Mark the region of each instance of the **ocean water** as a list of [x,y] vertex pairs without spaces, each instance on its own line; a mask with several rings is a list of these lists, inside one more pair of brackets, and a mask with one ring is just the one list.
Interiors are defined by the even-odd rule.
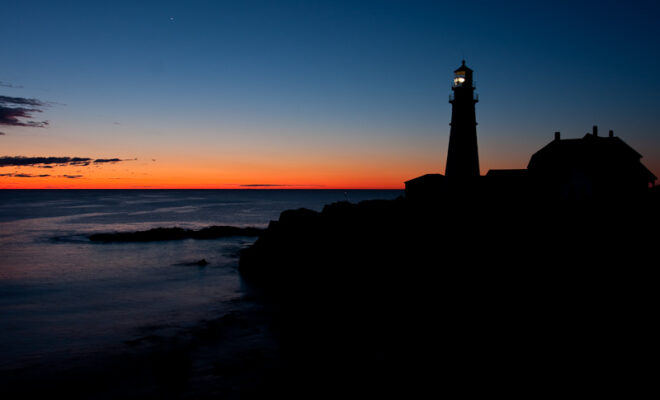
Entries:
[[[213,225],[250,226],[264,227],[284,210],[304,207],[320,211],[325,204],[345,200],[356,202],[369,199],[391,199],[401,195],[401,191],[266,190],[0,190],[0,372],[52,365],[102,352],[126,351],[126,343],[149,334],[165,334],[192,326],[202,320],[219,317],[236,309],[245,293],[237,268],[239,250],[255,241],[254,237],[238,237],[209,240],[189,240],[140,243],[92,243],[87,238],[91,233],[144,230],[157,227],[179,227],[195,229]],[[210,263],[205,267],[185,265],[204,258]]]

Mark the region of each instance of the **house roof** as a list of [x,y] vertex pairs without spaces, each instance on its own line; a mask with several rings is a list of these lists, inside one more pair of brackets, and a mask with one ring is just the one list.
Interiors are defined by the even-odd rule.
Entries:
[[533,171],[537,171],[551,169],[556,170],[560,168],[574,167],[578,166],[592,168],[625,168],[638,174],[642,174],[651,181],[658,179],[639,161],[642,157],[640,154],[618,137],[601,137],[590,134],[586,134],[582,139],[568,139],[554,140],[532,155],[527,168]]
[[487,172],[486,176],[499,179],[502,178],[522,178],[527,177],[529,173],[527,169],[492,169]]
[[640,159],[642,156],[631,147],[618,137],[601,137],[590,134],[586,134],[582,139],[568,139],[554,140],[531,156],[529,168],[533,167],[534,162],[545,157],[549,157],[561,156],[562,158],[579,159],[583,159],[599,155],[617,157],[622,157]]
[[425,183],[440,182],[445,180],[446,178],[444,175],[440,174],[427,174],[405,181],[405,184],[412,183]]

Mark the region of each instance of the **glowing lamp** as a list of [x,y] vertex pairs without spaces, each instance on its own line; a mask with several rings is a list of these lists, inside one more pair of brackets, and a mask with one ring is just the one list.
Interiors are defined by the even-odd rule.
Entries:
[[466,81],[465,72],[466,71],[458,71],[455,73],[454,82],[454,86],[460,86]]

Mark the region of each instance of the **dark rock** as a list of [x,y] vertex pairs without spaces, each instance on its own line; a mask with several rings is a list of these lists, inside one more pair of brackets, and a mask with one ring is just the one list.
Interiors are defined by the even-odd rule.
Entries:
[[174,240],[184,239],[189,237],[189,233],[182,228],[175,227],[173,228],[156,228],[145,231],[127,232],[104,233],[94,234],[89,236],[90,241],[103,242],[142,242],[151,241]]
[[209,263],[209,262],[204,259],[202,259],[197,261],[191,262],[178,264],[176,265],[187,266],[198,266],[203,267],[210,264]]
[[578,375],[586,368],[605,377],[631,361],[621,351],[604,357],[601,350],[615,343],[630,343],[645,331],[645,315],[651,315],[649,295],[654,292],[644,258],[654,247],[658,232],[644,227],[658,225],[657,203],[580,205],[543,202],[531,204],[491,202],[486,198],[464,197],[423,204],[402,200],[328,204],[320,213],[302,209],[286,211],[264,231],[253,245],[241,252],[239,271],[245,281],[264,290],[268,298],[278,305],[275,321],[282,348],[293,366],[292,375],[309,388],[356,384],[357,391],[380,388],[379,395],[398,391],[410,398],[409,387],[424,393],[439,387],[472,387],[476,381],[490,392],[514,387],[511,377],[539,388],[554,384],[552,377],[557,368]]
[[145,231],[105,233],[93,234],[88,237],[92,242],[141,242],[190,239],[211,239],[236,236],[257,236],[264,230],[259,228],[249,227],[244,228],[229,226],[212,226],[198,230],[190,230],[177,227],[169,228],[156,228]]

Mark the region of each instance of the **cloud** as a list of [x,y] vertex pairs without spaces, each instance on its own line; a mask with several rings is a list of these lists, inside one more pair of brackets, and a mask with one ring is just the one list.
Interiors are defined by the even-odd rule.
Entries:
[[5,135],[5,133],[4,132],[0,132],[0,136]]
[[118,158],[114,158],[110,159],[98,159],[94,160],[95,165],[96,164],[103,163],[117,163],[115,162],[125,161]]
[[0,81],[0,87],[15,88],[23,88],[23,86],[21,85],[15,85],[5,82]]
[[7,173],[5,174],[0,174],[0,176],[26,178],[48,177],[52,175],[47,174],[43,174],[37,175],[21,173]]
[[49,106],[49,103],[34,99],[18,97],[0,96],[0,125],[12,126],[35,127],[45,127],[49,125],[48,121],[35,121],[33,115],[35,113],[42,112],[45,107]]
[[5,107],[0,104],[0,125],[12,126],[35,127],[45,127],[49,125],[48,121],[38,121],[30,120],[22,121],[19,119],[29,119],[33,118],[32,113],[37,112],[41,112],[41,110],[34,109]]
[[53,165],[60,166],[88,166],[91,164],[112,164],[124,161],[134,161],[119,158],[99,159],[94,159],[86,157],[34,157],[12,156],[4,156],[0,158],[0,167],[17,166],[35,166],[41,168],[52,168]]
[[82,178],[84,175],[56,175],[58,176],[47,174],[37,174],[17,173],[5,173],[0,175],[0,177],[4,177],[25,178],[34,178],[55,177],[62,178],[75,179]]
[[242,184],[237,186],[240,186],[238,187],[253,188],[264,188],[279,187],[283,187],[294,188],[292,187],[301,188],[317,188],[326,187],[323,185],[301,185],[279,184]]
[[240,185],[240,187],[279,187],[286,186],[288,185],[274,184],[242,184],[244,185]]
[[85,166],[89,165],[93,161],[91,158],[73,157],[34,157],[12,156],[4,156],[0,158],[0,167],[15,166],[37,166],[53,164],[53,165],[64,166],[68,165]]
[[48,105],[48,104],[37,99],[33,99],[18,97],[0,96],[0,104],[9,105],[22,105],[34,107],[44,107]]

